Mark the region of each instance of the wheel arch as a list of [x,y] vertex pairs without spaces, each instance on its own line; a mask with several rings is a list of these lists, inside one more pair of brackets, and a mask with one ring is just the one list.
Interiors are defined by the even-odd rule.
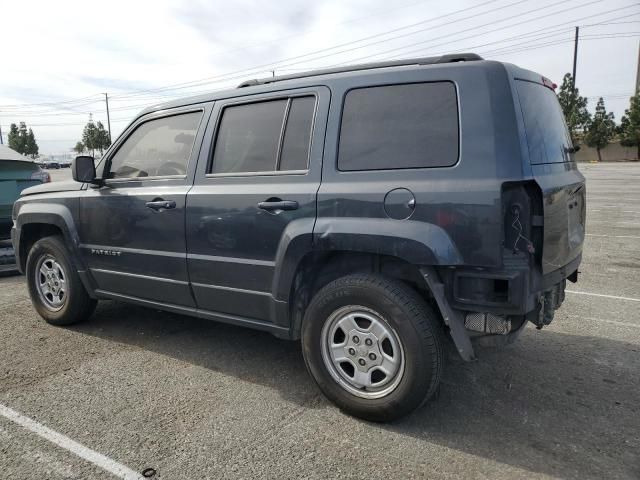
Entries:
[[19,269],[23,274],[29,251],[35,242],[46,236],[55,235],[61,235],[65,244],[69,250],[75,267],[80,270],[84,270],[81,258],[78,254],[79,237],[73,219],[73,215],[67,206],[58,204],[28,203],[21,205],[15,222],[16,234],[14,241],[14,247],[16,251],[16,258]]
[[310,259],[331,257],[349,252],[355,256],[364,255],[395,258],[409,265],[426,265],[431,266],[464,264],[462,257],[449,235],[439,226],[426,222],[403,221],[399,222],[392,219],[324,217],[319,219],[309,218],[298,219],[290,223],[285,230],[276,255],[272,294],[277,301],[289,301],[296,276]]
[[300,335],[302,320],[309,304],[314,295],[324,286],[337,279],[350,274],[359,273],[375,273],[401,281],[419,292],[423,297],[429,301],[431,297],[431,292],[418,267],[399,257],[370,252],[345,250],[333,250],[329,251],[312,251],[305,255],[299,263],[291,284],[288,299],[291,333],[292,339],[298,339]]
[[[276,256],[272,296],[282,306],[288,305],[289,323],[292,338],[299,338],[302,317],[312,295],[332,280],[351,273],[378,273],[407,282],[427,298],[432,297],[429,285],[417,266],[429,266],[458,265],[463,263],[462,257],[449,235],[440,227],[432,223],[407,220],[401,221],[378,218],[321,217],[295,220],[287,226]],[[434,307],[439,311],[439,306],[434,303]]]

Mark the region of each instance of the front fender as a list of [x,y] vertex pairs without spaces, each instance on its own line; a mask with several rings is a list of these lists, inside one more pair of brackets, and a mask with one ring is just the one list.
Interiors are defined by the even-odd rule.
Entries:
[[407,220],[400,221],[390,219],[368,218],[339,218],[319,218],[314,229],[313,242],[315,249],[324,250],[347,250],[393,256],[400,258],[414,265],[458,265],[463,263],[462,257],[449,236],[441,227],[430,223]]
[[20,257],[22,250],[21,246],[24,241],[23,231],[25,226],[32,224],[38,224],[51,225],[57,227],[62,233],[66,244],[70,251],[72,260],[76,265],[79,270],[84,270],[84,265],[79,254],[79,237],[72,212],[68,206],[60,203],[48,203],[31,202],[16,204],[14,212],[15,219],[14,224],[15,231],[12,237],[18,265],[22,265],[22,260]]

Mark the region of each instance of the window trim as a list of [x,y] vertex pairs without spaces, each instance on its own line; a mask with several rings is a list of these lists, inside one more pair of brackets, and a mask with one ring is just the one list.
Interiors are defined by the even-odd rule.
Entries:
[[[180,115],[200,112],[201,116],[196,128],[196,137],[202,126],[202,121],[205,116],[205,107],[201,106],[193,108],[187,108],[183,110],[178,110],[174,109],[156,112],[153,112],[149,118],[141,117],[132,123],[126,131],[126,136],[119,140],[114,150],[107,159],[103,171],[103,179],[105,184],[139,182],[150,180],[179,179],[187,179],[188,173],[180,175],[170,175],[139,177],[119,177],[115,178],[105,177],[105,172],[110,173],[113,158],[136,130],[146,123],[153,121]],[[192,160],[195,144],[195,138],[185,166],[187,171]]]
[[[351,87],[345,90],[342,97],[339,124],[336,142],[335,169],[338,174],[345,174],[369,172],[390,172],[412,170],[430,170],[442,168],[454,168],[459,164],[462,154],[462,133],[460,101],[460,96],[458,86],[456,82],[450,79],[444,79],[440,80],[416,81],[374,84],[370,84]],[[435,83],[448,83],[452,85],[454,89],[456,104],[457,126],[457,158],[451,165],[437,166],[406,167],[375,169],[342,170],[339,165],[341,136],[343,124],[345,103],[347,96],[351,91],[393,86],[433,84]]]
[[[317,92],[313,91],[309,92],[286,93],[270,97],[255,99],[243,98],[233,102],[226,103],[222,105],[217,113],[214,136],[205,174],[205,178],[244,177],[272,176],[287,175],[305,175],[309,172],[311,153],[313,145],[313,135],[319,104],[319,98]],[[221,125],[225,109],[231,107],[268,102],[269,101],[287,100],[281,126],[274,170],[251,172],[229,172],[211,173]],[[281,156],[292,100],[301,97],[314,97],[314,106],[312,114],[312,120],[310,128],[309,143],[306,162],[307,168],[294,170],[278,170],[281,162]]]

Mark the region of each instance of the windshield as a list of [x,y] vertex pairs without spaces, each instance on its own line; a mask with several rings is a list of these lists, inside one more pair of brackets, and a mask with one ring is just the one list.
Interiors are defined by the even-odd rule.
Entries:
[[568,150],[572,146],[562,111],[555,94],[552,90],[540,84],[528,81],[516,80],[517,90],[523,115],[528,145],[530,164],[558,163],[569,161]]

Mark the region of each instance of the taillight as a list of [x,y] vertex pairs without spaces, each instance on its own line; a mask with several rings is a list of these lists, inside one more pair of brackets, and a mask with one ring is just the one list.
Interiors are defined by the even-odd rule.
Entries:
[[557,84],[553,82],[549,79],[545,77],[542,77],[542,79],[543,85],[553,90],[554,92],[557,87]]
[[51,178],[49,173],[41,169],[38,170],[34,172],[33,172],[30,178],[33,180],[38,180],[42,182],[42,183],[46,183],[51,182]]
[[504,219],[504,248],[515,254],[519,252],[527,252],[539,263],[542,252],[542,230],[544,223],[541,194],[537,185],[532,182],[509,182],[502,185],[502,204]]
[[456,223],[456,219],[454,213],[449,211],[443,210],[438,210],[436,214],[436,224],[441,227],[445,228],[450,226]]

